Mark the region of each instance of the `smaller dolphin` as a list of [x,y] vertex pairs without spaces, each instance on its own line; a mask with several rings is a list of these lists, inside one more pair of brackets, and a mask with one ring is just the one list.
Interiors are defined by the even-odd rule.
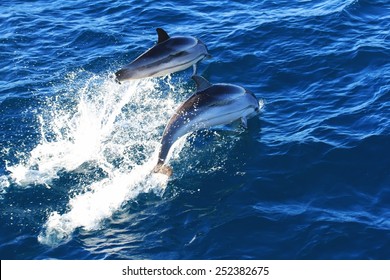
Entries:
[[161,28],[157,28],[158,39],[157,44],[142,54],[132,62],[115,73],[116,79],[119,83],[126,80],[137,79],[152,77],[164,76],[168,74],[186,69],[193,65],[194,69],[194,76],[196,73],[196,64],[204,58],[210,56],[206,46],[201,41],[194,37],[189,36],[171,37]]
[[163,133],[157,164],[152,171],[170,176],[173,171],[165,162],[172,145],[181,137],[188,133],[199,130],[221,125],[228,124],[241,119],[245,129],[247,126],[247,119],[259,114],[260,109],[259,101],[253,93],[247,90],[242,87],[230,84],[212,84],[204,78],[200,76],[192,76],[197,86],[197,92],[180,105],[167,124]]

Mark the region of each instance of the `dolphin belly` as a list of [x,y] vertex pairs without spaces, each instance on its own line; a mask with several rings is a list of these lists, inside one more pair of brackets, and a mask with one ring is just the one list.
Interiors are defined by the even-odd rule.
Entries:
[[181,71],[186,69],[197,63],[207,55],[201,54],[196,56],[190,53],[188,54],[175,57],[168,57],[160,61],[156,62],[156,66],[147,67],[142,71],[138,71],[138,75],[135,77],[139,78],[152,77],[156,77],[165,76],[172,73]]
[[248,105],[241,100],[231,104],[219,107],[211,108],[207,108],[203,110],[199,110],[199,113],[192,118],[185,121],[179,119],[168,126],[161,142],[162,143],[159,155],[159,164],[164,164],[171,148],[176,141],[187,134],[200,130],[231,123],[242,118],[246,118],[255,114],[256,110],[255,106]]
[[251,105],[239,107],[237,103],[233,103],[233,104],[218,108],[219,107],[209,110],[208,110],[198,116],[194,121],[193,125],[194,129],[202,129],[222,125],[229,124],[233,122],[242,118],[246,118],[255,114],[256,107],[250,106]]

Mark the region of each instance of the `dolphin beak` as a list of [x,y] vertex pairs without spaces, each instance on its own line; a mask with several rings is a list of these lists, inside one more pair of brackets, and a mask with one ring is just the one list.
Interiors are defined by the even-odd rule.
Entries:
[[110,73],[109,78],[114,80],[116,83],[121,84],[121,83],[118,78],[115,74],[111,74]]
[[114,77],[115,75],[115,82],[118,82],[116,83],[121,84],[120,80],[121,74],[121,72],[124,70],[117,70],[119,71],[115,72]]

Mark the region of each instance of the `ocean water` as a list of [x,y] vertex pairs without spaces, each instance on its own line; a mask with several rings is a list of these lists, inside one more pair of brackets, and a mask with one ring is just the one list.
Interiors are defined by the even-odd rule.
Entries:
[[[16,1],[4,0],[0,5],[0,259],[390,259],[390,1],[368,0],[193,1],[133,1],[129,0]],[[212,57],[199,63],[199,72],[213,83],[223,82],[241,85],[254,92],[264,105],[259,116],[248,121],[248,130],[232,125],[192,133],[177,143],[169,161],[175,172],[171,178],[150,174],[155,163],[164,126],[178,105],[195,91],[190,69],[167,76],[118,84],[113,81],[112,74],[156,43],[156,27],[163,27],[170,35],[193,35],[206,43]]]

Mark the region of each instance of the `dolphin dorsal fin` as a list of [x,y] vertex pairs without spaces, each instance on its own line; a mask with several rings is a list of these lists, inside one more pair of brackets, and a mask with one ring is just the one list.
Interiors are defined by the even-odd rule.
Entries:
[[163,42],[169,39],[170,37],[167,33],[166,31],[161,28],[157,28],[156,30],[158,35],[158,40],[157,42],[158,44]]
[[212,86],[212,84],[203,77],[201,76],[193,75],[192,78],[195,82],[197,86],[197,92],[202,91]]

